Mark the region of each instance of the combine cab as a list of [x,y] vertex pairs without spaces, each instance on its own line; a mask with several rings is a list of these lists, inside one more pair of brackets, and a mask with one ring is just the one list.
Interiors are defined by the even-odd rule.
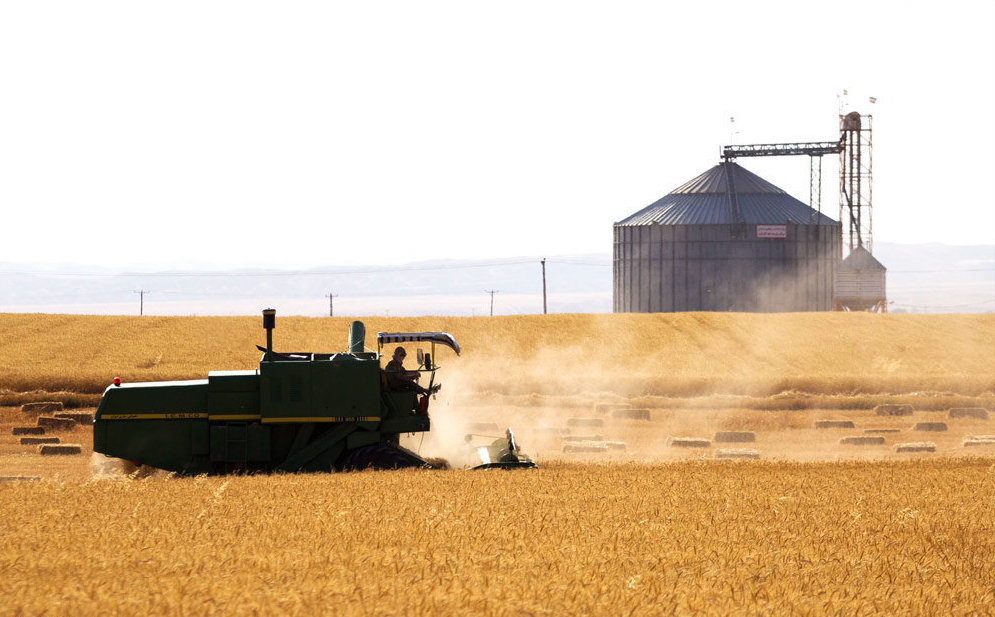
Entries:
[[[460,354],[459,346],[450,334],[438,332],[404,333],[379,333],[377,352],[365,352],[365,329],[361,322],[352,322],[347,353],[279,353],[272,350],[272,331],[275,326],[275,311],[268,309],[262,313],[268,340],[257,370],[213,371],[203,380],[122,384],[118,380],[106,389],[96,413],[94,423],[94,452],[157,468],[187,474],[241,471],[324,471],[374,468],[433,467],[429,462],[399,444],[399,434],[430,431],[429,401],[440,386],[435,384],[435,351],[437,344]],[[432,353],[419,354],[418,375],[429,375],[428,388],[392,389],[380,364],[384,346],[399,343],[430,343]],[[517,443],[510,451],[518,461],[517,448]]]

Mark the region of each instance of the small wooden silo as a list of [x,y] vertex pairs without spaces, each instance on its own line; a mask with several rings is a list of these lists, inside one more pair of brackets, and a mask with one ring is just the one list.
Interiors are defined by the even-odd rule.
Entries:
[[836,267],[834,285],[834,310],[847,311],[856,311],[887,312],[886,289],[886,268],[868,251],[862,246],[858,246]]

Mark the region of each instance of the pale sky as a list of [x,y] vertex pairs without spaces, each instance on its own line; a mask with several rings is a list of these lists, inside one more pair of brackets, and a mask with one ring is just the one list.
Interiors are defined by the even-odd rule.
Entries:
[[[0,5],[0,192],[4,231],[0,262],[90,264],[117,268],[266,266],[300,268],[354,264],[398,264],[434,258],[468,259],[611,252],[612,225],[714,165],[736,119],[735,144],[837,139],[839,94],[847,88],[849,108],[874,115],[874,241],[909,243],[995,244],[995,123],[995,2],[694,2],[448,2],[127,2],[5,2]],[[741,164],[807,203],[808,158],[740,159]],[[838,218],[837,160],[824,159],[823,212]]]

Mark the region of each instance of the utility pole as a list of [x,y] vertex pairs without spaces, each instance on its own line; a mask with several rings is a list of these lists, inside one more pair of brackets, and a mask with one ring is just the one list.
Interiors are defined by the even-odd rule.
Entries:
[[332,317],[334,316],[333,299],[339,294],[332,294],[330,291],[326,296],[329,300],[329,316]]
[[547,314],[547,299],[546,276],[546,258],[542,258],[541,262],[542,270],[542,279],[543,301],[543,315]]
[[489,293],[490,295],[490,316],[493,317],[494,295],[494,294],[498,293],[498,290],[484,290],[485,293]]
[[143,314],[144,295],[151,292],[148,290],[140,289],[133,292],[140,295],[140,316],[144,315]]

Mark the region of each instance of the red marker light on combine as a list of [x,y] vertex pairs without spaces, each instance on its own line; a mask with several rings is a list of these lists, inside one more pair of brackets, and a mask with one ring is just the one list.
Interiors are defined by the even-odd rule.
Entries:
[[113,380],[113,385],[118,386],[122,385],[121,384],[121,380],[119,377],[115,377]]

